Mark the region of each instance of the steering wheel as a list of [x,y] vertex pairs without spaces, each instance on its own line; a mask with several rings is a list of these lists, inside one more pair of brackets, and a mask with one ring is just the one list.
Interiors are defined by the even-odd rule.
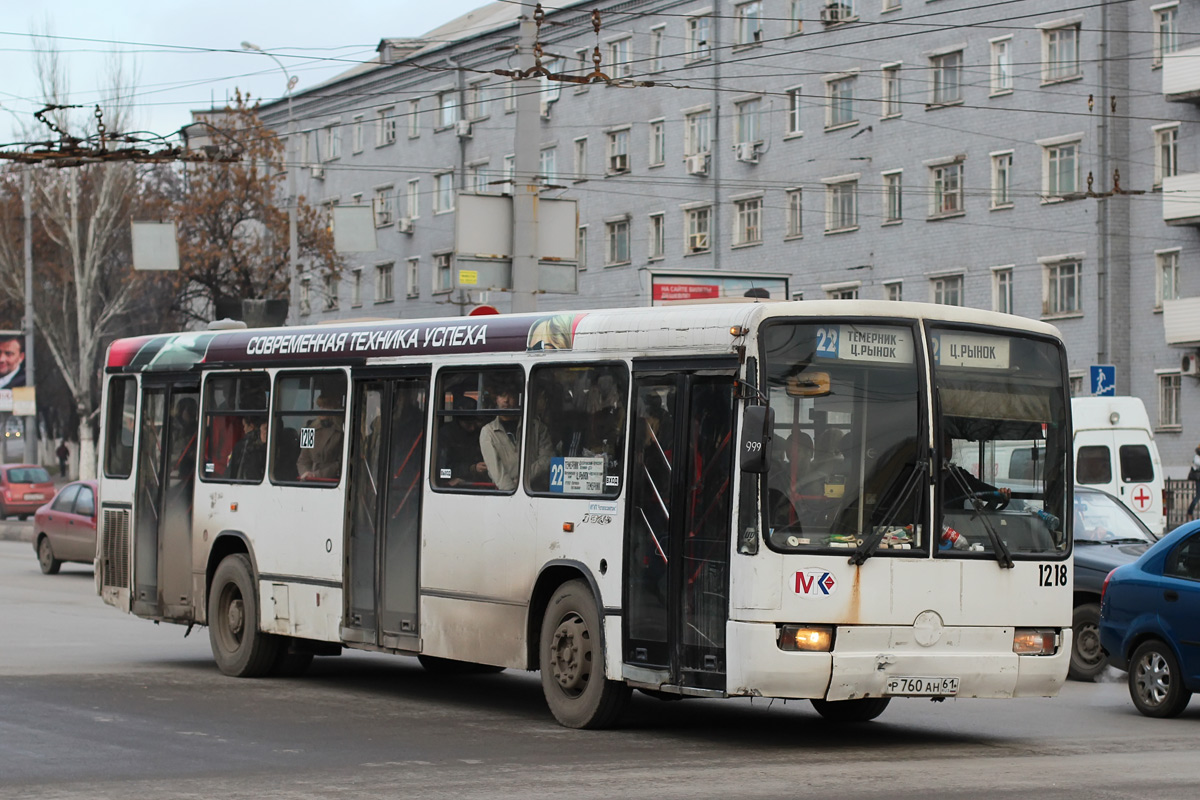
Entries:
[[983,500],[985,509],[991,511],[999,511],[1005,509],[1011,501],[1011,491],[999,490],[989,490],[972,492],[958,496],[947,501],[947,506],[956,506],[967,500]]

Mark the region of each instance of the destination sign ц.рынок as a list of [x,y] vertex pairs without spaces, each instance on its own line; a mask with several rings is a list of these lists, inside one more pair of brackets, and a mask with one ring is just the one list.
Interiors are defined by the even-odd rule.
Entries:
[[1009,340],[1002,337],[983,335],[942,332],[932,337],[935,364],[945,367],[958,367],[988,369],[1008,369],[1010,364]]

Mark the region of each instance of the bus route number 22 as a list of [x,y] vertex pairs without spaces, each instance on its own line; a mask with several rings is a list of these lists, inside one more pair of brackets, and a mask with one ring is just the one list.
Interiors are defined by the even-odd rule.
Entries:
[[838,358],[839,352],[838,344],[839,340],[840,328],[835,326],[830,327],[818,327],[816,334],[817,339],[816,354],[819,356],[831,358]]

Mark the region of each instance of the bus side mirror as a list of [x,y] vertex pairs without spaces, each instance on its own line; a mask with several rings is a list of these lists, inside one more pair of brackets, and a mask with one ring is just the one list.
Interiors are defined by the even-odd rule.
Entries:
[[770,461],[772,434],[774,423],[774,412],[769,406],[757,405],[745,408],[743,418],[743,432],[740,447],[740,467],[743,472],[761,474],[768,472]]

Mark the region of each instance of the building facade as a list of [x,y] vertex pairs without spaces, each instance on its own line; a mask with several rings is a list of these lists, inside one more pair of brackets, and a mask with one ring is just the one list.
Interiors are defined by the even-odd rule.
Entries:
[[[481,302],[508,309],[505,292],[481,292],[459,280],[454,228],[458,193],[505,193],[513,190],[516,117],[520,92],[537,93],[538,176],[543,197],[575,199],[579,209],[579,292],[540,296],[542,309],[651,304],[659,278],[704,283],[707,276],[783,275],[791,297],[921,300],[999,310],[1056,323],[1067,339],[1076,394],[1091,394],[1090,366],[1114,364],[1117,392],[1145,400],[1169,474],[1181,477],[1200,436],[1200,384],[1185,360],[1200,344],[1186,322],[1200,313],[1187,299],[1200,295],[1200,202],[1200,130],[1200,32],[1200,10],[1190,3],[1144,1],[1089,4],[1040,0],[994,4],[961,0],[629,0],[558,4],[537,29],[544,68],[579,76],[599,69],[623,85],[515,81],[492,72],[532,66],[533,55],[519,45],[519,4],[493,2],[418,39],[383,39],[376,60],[292,97],[291,165],[309,202],[372,207],[378,251],[351,254],[339,278],[305,267],[296,312],[301,323],[345,318],[456,315]],[[287,102],[264,105],[264,120],[278,131],[289,130]],[[593,29],[592,8],[600,9],[601,30]]]

